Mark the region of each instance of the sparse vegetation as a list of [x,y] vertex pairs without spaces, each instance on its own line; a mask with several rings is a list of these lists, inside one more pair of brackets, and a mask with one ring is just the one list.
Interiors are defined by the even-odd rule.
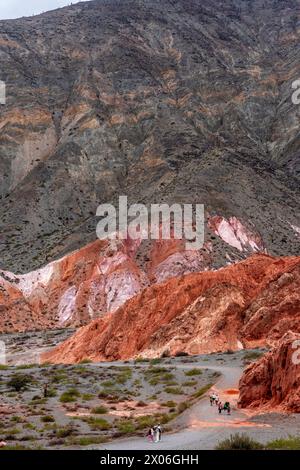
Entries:
[[79,438],[74,437],[69,440],[68,443],[71,445],[85,446],[95,444],[99,444],[103,443],[107,441],[107,438],[103,436],[85,436],[81,437],[77,437]]
[[48,423],[55,422],[55,420],[53,416],[49,415],[46,415],[41,417],[41,421],[44,423]]
[[109,411],[108,410],[105,406],[98,406],[94,408],[90,411],[94,414],[105,414]]
[[106,420],[103,418],[97,418],[91,417],[86,420],[89,425],[90,425],[91,429],[96,430],[100,430],[102,431],[107,430],[111,428],[111,424]]
[[17,373],[19,374],[14,374],[8,382],[7,385],[11,388],[17,392],[27,389],[28,385],[32,383],[32,379],[29,375],[23,374],[21,374]]
[[202,387],[193,394],[193,395],[195,398],[199,398],[203,396],[212,386],[213,384],[209,383],[211,384],[208,384]]
[[164,391],[169,394],[173,394],[178,395],[183,394],[183,392],[181,388],[179,387],[171,387],[167,386],[169,387],[165,387]]
[[117,428],[120,433],[125,434],[129,434],[133,433],[136,429],[136,427],[132,421],[128,420],[120,420],[117,424]]
[[193,376],[197,376],[202,375],[202,370],[200,369],[195,368],[191,369],[185,372],[185,375],[189,377]]
[[65,438],[73,434],[74,432],[74,428],[71,424],[64,427],[58,428],[55,431],[55,433],[58,438]]
[[246,352],[243,357],[245,361],[253,361],[258,359],[264,355],[265,354],[261,351],[248,351],[250,352]]
[[267,449],[276,450],[300,450],[300,436],[290,436],[287,438],[283,438],[274,440],[267,443],[266,447]]
[[68,390],[62,393],[62,394],[60,397],[60,402],[65,403],[76,401],[76,398],[80,397],[80,394],[78,390],[74,388],[72,388]]
[[256,450],[263,449],[263,445],[256,441],[252,439],[252,438],[245,434],[241,434],[237,433],[222,441],[216,446],[216,450]]

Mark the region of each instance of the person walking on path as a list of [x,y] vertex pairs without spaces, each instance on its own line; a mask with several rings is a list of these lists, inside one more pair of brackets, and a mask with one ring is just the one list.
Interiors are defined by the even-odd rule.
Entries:
[[159,423],[157,427],[158,441],[161,441],[162,435],[162,430],[160,425]]
[[149,429],[147,435],[148,438],[150,442],[153,442],[154,438],[154,431],[152,427],[150,428]]
[[223,409],[223,406],[221,401],[219,401],[218,404],[218,409],[220,415]]

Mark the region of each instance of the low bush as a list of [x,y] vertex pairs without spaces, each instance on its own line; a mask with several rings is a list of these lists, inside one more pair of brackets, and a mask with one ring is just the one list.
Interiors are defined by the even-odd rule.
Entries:
[[8,382],[7,384],[8,386],[9,387],[17,392],[19,392],[28,388],[28,385],[32,383],[32,379],[29,375],[23,374],[14,374]]
[[78,390],[74,388],[72,388],[62,393],[60,397],[60,402],[65,403],[76,401],[76,398],[80,397],[80,394]]
[[263,445],[253,439],[245,434],[239,434],[237,433],[222,441],[216,446],[216,450],[254,450],[263,449]]
[[92,408],[91,412],[94,414],[105,414],[109,411],[108,410],[105,406],[98,406],[94,408]]
[[185,375],[189,377],[192,376],[197,376],[202,374],[202,370],[200,369],[195,368],[191,369],[185,372]]
[[267,449],[282,450],[300,450],[300,436],[290,436],[287,438],[283,438],[274,440],[267,443],[266,447]]

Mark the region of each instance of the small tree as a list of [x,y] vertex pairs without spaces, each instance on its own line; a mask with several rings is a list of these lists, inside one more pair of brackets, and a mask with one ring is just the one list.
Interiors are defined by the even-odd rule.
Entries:
[[25,374],[14,374],[9,381],[7,385],[11,388],[15,390],[16,392],[20,392],[22,390],[26,389],[28,385],[32,382],[32,380],[30,376]]

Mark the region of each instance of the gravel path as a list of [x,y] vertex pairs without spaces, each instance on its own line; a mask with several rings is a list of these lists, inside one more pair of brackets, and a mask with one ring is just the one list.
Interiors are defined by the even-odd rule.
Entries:
[[234,433],[241,432],[246,433],[260,442],[265,443],[279,437],[286,437],[290,434],[295,434],[299,431],[300,419],[299,415],[292,415],[270,414],[257,416],[250,419],[245,412],[236,408],[237,395],[235,392],[243,369],[239,366],[227,366],[209,365],[197,361],[192,364],[176,364],[176,366],[188,369],[193,367],[206,368],[220,372],[222,375],[216,384],[212,389],[218,393],[222,401],[228,399],[233,407],[231,415],[219,414],[215,406],[211,407],[208,398],[210,392],[206,393],[200,401],[183,413],[174,423],[178,431],[164,434],[161,442],[155,443],[148,442],[146,438],[136,437],[116,440],[110,443],[89,446],[88,449],[107,450],[190,450],[214,449],[218,442]]

